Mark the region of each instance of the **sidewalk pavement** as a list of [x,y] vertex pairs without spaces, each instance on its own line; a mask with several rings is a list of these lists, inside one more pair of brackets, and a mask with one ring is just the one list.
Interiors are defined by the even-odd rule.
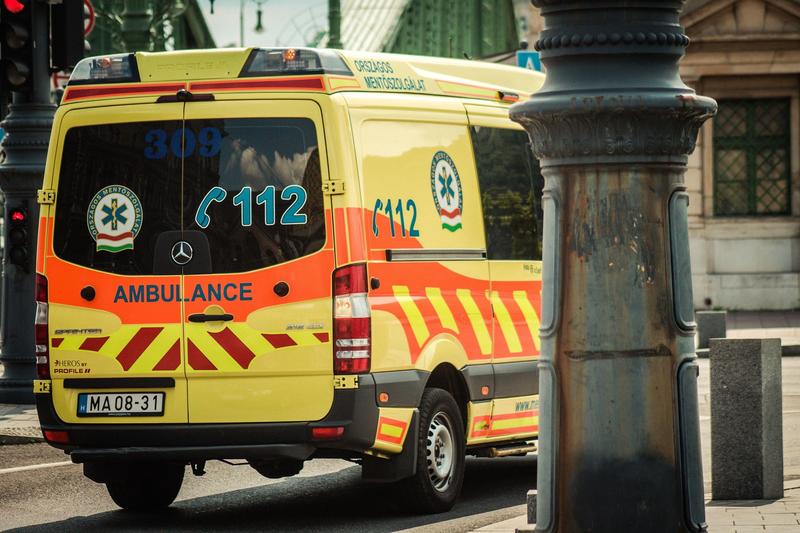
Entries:
[[[781,533],[800,533],[800,480],[786,460],[789,449],[784,444],[784,476],[792,479],[784,483],[785,491],[784,498],[776,501],[710,501],[710,493],[706,495],[706,517],[710,533],[751,533],[758,532]],[[784,347],[784,355],[800,355],[800,311],[762,312],[729,312],[726,321],[728,338],[780,338]],[[525,514],[497,523],[488,525],[475,531],[482,533],[514,533],[518,528],[522,531],[530,531]],[[704,438],[704,474],[707,491],[710,487],[710,479],[707,434]],[[701,416],[701,426],[708,430],[708,416]],[[702,404],[710,401],[706,395],[699,399]],[[784,390],[784,404],[786,404],[787,390]],[[786,351],[787,345],[795,349]],[[785,443],[788,435],[784,429]],[[800,436],[792,434],[793,439]]]
[[0,404],[0,445],[9,444],[21,444],[44,441],[42,435],[35,406],[31,405],[18,405]]
[[[744,311],[728,312],[726,320],[728,338],[782,338],[782,346],[800,346],[800,311]],[[791,354],[799,355],[795,350]]]
[[[706,494],[706,518],[709,533],[798,533],[800,529],[800,480],[784,482],[784,499],[774,500],[711,501],[710,494]],[[527,525],[527,517],[524,515],[476,529],[473,533],[514,533],[519,529],[520,533],[532,531],[532,526]]]

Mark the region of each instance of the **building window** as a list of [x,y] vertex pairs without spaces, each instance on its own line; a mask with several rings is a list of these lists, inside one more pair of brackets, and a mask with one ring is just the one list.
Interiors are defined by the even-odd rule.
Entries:
[[537,160],[532,155],[527,133],[523,131],[475,126],[471,130],[480,187],[487,246],[487,255],[489,260],[542,260],[542,213],[541,202],[543,181]]
[[752,215],[789,215],[790,209],[790,99],[761,99],[719,100],[719,112],[714,120],[714,205],[715,215],[722,216]]

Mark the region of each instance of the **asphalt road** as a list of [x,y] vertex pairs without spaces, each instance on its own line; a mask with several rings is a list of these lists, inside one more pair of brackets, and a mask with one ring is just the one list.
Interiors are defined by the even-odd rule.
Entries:
[[83,477],[81,466],[69,464],[28,470],[8,471],[21,466],[65,462],[66,456],[44,444],[0,446],[0,530],[61,532],[96,530],[139,531],[144,530],[207,531],[218,530],[384,532],[418,528],[427,532],[448,532],[467,531],[523,514],[526,491],[536,484],[536,456],[495,459],[469,459],[462,496],[452,512],[430,516],[415,516],[403,510],[403,496],[390,486],[362,483],[359,467],[341,460],[318,460],[309,462],[299,476],[277,480],[263,478],[248,466],[231,466],[216,462],[208,463],[206,476],[194,478],[188,470],[178,500],[167,511],[139,514],[118,510],[103,487]]

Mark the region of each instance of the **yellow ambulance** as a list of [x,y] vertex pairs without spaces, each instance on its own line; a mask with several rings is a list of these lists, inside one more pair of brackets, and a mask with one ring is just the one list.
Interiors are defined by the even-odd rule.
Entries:
[[407,487],[408,506],[428,513],[450,509],[462,487],[466,455],[518,455],[534,450],[538,427],[538,373],[542,222],[542,179],[525,131],[508,119],[508,105],[538,90],[544,76],[523,69],[474,61],[326,50],[256,48],[129,54],[87,58],[75,68],[56,113],[39,205],[36,299],[37,406],[45,440],[64,451],[124,509],[147,509],[171,505],[180,488],[187,464],[199,476],[208,460],[242,459],[266,477],[292,476],[314,457],[339,457],[360,463],[366,480],[396,482]]

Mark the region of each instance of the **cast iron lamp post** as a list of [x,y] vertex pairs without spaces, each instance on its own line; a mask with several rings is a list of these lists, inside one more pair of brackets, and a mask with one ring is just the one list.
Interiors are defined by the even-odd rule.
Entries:
[[544,15],[544,28],[535,46],[548,70],[546,84],[529,101],[512,106],[511,118],[526,127],[545,176],[543,276],[540,377],[540,451],[538,467],[537,532],[705,532],[703,489],[698,423],[693,309],[684,174],[700,125],[717,110],[714,100],[696,95],[679,77],[678,62],[689,42],[678,22],[683,0],[532,0]]

